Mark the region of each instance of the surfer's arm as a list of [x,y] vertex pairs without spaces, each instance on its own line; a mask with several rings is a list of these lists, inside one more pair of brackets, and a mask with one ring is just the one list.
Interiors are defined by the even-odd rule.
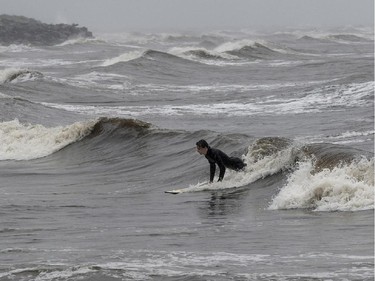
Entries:
[[216,168],[215,163],[216,162],[209,162],[210,164],[210,183],[212,183],[214,178]]
[[219,174],[219,178],[218,180],[220,183],[223,179],[225,174],[226,168],[224,164],[224,162],[221,156],[219,154],[217,155],[216,156],[216,163],[218,166],[220,170]]
[[224,164],[220,161],[216,164],[218,164],[220,170],[219,177],[218,182],[219,180],[219,182],[223,180],[225,173],[226,168],[225,168]]

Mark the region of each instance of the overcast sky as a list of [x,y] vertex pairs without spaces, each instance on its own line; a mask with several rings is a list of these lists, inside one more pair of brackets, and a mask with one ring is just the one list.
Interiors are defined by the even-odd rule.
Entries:
[[47,23],[77,23],[95,32],[142,31],[202,30],[230,28],[249,28],[288,27],[292,28],[311,27],[329,27],[361,25],[374,26],[374,0],[0,0],[0,14],[21,15],[34,18]]

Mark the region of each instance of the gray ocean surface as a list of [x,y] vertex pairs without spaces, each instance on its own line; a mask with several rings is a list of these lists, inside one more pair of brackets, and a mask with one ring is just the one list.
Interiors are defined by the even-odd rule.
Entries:
[[[257,32],[249,30],[171,33],[141,33],[97,34],[95,39],[75,39],[56,46],[36,47],[20,45],[0,46],[0,280],[47,280],[51,281],[86,280],[114,281],[119,280],[214,281],[229,280],[295,281],[326,280],[374,280],[374,43],[373,28],[347,28],[327,30],[283,30],[276,32]],[[211,145],[245,161],[248,167],[242,172],[227,171],[223,182],[209,185],[209,166],[207,160],[195,151],[195,142],[205,138]],[[175,189],[186,189],[177,195],[163,193]]]

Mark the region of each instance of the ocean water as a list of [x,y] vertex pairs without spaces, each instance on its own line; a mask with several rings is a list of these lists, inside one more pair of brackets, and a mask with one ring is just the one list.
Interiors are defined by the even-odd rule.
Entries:
[[[0,46],[0,280],[104,280],[162,280],[171,281],[194,280],[262,280],[304,281],[317,280],[374,280],[374,45],[373,28],[342,28],[331,30],[284,30],[276,32],[258,32],[247,30],[206,32],[97,34],[95,39],[75,39],[56,46],[38,47],[20,45]],[[227,171],[223,182],[209,185],[209,166],[207,160],[195,151],[195,142],[205,138],[211,145],[245,161],[248,167],[242,172]],[[167,194],[163,191],[186,188],[184,193],[177,195]]]

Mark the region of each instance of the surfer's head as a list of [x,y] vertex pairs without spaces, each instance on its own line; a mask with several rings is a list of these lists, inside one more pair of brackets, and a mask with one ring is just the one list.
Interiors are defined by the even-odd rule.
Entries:
[[203,139],[199,141],[196,144],[197,152],[202,155],[206,155],[209,147],[208,142]]

